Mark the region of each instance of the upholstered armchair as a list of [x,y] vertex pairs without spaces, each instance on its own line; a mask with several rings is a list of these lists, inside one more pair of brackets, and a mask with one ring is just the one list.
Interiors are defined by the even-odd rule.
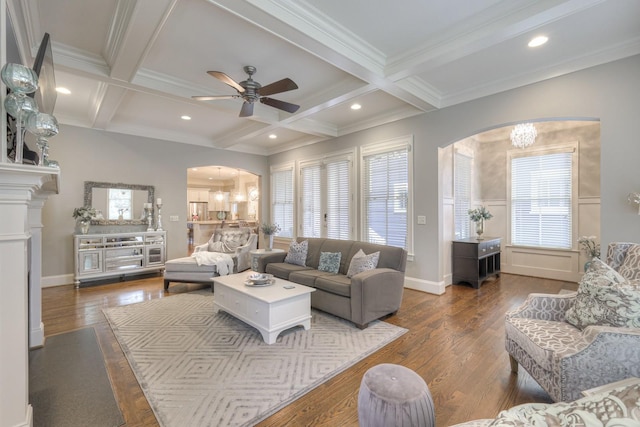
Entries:
[[640,377],[640,282],[636,280],[640,270],[640,245],[628,243],[612,243],[607,250],[607,264],[594,258],[592,265],[581,281],[578,292],[554,295],[544,294],[531,294],[521,307],[506,314],[505,329],[506,338],[505,345],[510,357],[512,372],[517,373],[519,364],[546,390],[554,401],[570,401],[579,398],[584,390],[632,377]]
[[192,256],[175,259],[165,262],[164,281],[164,289],[167,291],[171,282],[205,283],[213,285],[212,278],[220,275],[220,267],[224,266],[224,258],[221,256],[217,263],[206,263],[198,262],[200,253],[214,253],[228,255],[233,264],[232,269],[229,269],[228,273],[237,273],[249,269],[251,265],[251,256],[250,251],[257,248],[257,235],[253,233],[251,228],[246,227],[238,228],[217,228],[207,243],[195,247]]

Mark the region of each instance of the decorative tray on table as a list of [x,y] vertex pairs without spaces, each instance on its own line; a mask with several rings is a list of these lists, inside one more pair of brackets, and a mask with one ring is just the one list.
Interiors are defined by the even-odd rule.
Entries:
[[264,286],[269,286],[275,283],[275,280],[272,274],[257,273],[253,273],[248,276],[244,284],[247,286],[253,286],[257,287]]

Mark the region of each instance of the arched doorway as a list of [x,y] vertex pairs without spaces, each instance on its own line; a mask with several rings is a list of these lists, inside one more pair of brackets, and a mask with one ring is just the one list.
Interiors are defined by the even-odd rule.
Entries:
[[205,243],[217,228],[247,226],[257,229],[260,219],[260,176],[238,168],[232,168],[224,166],[213,165],[193,167],[187,170],[187,207],[186,205],[188,234],[190,253],[194,246]]

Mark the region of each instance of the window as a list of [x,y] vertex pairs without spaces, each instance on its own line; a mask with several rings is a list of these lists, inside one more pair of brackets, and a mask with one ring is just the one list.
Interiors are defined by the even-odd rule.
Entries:
[[132,190],[126,189],[120,189],[110,188],[108,191],[108,219],[113,220],[131,220],[132,204]]
[[548,153],[511,156],[511,240],[512,244],[538,247],[571,249],[572,245],[572,206],[573,158],[575,150],[571,148]]
[[362,147],[362,163],[363,219],[362,240],[373,243],[383,244],[402,247],[412,253],[411,228],[411,219],[412,170],[411,141],[409,137],[383,144]]
[[352,154],[344,154],[325,159],[301,162],[300,167],[300,231],[302,236],[309,237],[325,237],[337,239],[350,239],[352,235],[352,180]]
[[454,155],[454,211],[455,233],[455,239],[461,239],[470,237],[470,224],[468,211],[471,207],[471,187],[472,165],[472,158],[466,155],[456,151]]
[[293,237],[294,233],[294,210],[293,189],[294,185],[293,178],[293,165],[288,165],[278,168],[272,168],[271,173],[271,192],[272,208],[271,206],[272,221],[280,226],[281,230],[278,236],[285,237]]

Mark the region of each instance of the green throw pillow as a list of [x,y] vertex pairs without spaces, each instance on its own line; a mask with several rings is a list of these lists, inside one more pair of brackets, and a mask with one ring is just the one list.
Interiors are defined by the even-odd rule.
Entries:
[[340,266],[341,256],[340,252],[331,253],[333,252],[321,252],[319,263],[318,270],[331,273],[338,273]]

